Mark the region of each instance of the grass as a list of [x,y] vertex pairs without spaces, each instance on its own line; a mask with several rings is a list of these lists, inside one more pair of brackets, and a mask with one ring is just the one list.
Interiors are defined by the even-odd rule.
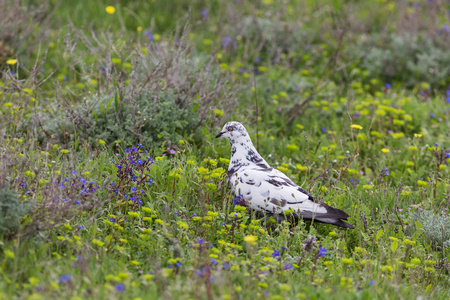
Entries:
[[[0,299],[217,299],[310,299],[449,298],[449,183],[450,74],[432,61],[421,71],[423,59],[405,53],[403,64],[417,64],[417,72],[408,77],[363,69],[365,56],[355,54],[362,39],[376,44],[391,35],[429,38],[438,52],[448,47],[446,4],[423,2],[415,6],[396,1],[378,1],[365,8],[358,4],[323,0],[282,3],[271,1],[237,3],[222,1],[132,2],[81,2],[76,5],[49,1],[38,7],[52,17],[39,18],[25,12],[38,5],[31,1],[18,6],[17,21],[9,24],[10,36],[0,31],[0,43],[9,57],[0,56],[0,121],[3,126],[0,138],[0,196],[0,209],[20,222],[20,228],[3,229],[0,233]],[[322,224],[261,223],[252,211],[236,204],[225,182],[231,148],[225,141],[213,139],[224,123],[230,120],[243,122],[262,156],[319,199],[348,213],[355,230],[347,230]],[[21,33],[20,24],[36,24],[25,40],[13,38]],[[141,106],[140,97],[150,94],[149,107]],[[17,197],[23,205],[16,213],[11,207]],[[435,81],[432,74],[439,74],[447,79]],[[112,14],[105,12],[108,5],[115,6]],[[166,105],[177,107],[177,116]],[[417,26],[410,25],[412,13]]]

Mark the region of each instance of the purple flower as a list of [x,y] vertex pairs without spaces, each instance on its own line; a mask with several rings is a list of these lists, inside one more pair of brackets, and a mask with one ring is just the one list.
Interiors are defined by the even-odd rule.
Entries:
[[201,15],[203,19],[207,19],[208,17],[208,11],[206,9],[202,9],[201,11]]
[[[446,97],[446,103],[450,104],[450,95]],[[447,92],[449,92],[448,90]]]
[[82,229],[86,228],[82,225],[77,225],[78,228],[82,230]]
[[276,250],[274,250],[272,254],[273,257],[279,257],[280,255],[280,251]]
[[111,218],[108,220],[112,223],[115,223],[116,222],[115,218]]
[[[146,30],[144,33],[150,41],[153,41],[154,40],[154,36],[150,31]],[[131,148],[129,152],[127,152],[127,153],[131,152]],[[128,148],[127,150],[129,150]]]
[[64,275],[59,278],[59,282],[62,283],[69,282],[71,279],[71,275]]
[[232,40],[230,36],[226,36],[223,41],[222,44],[222,45],[224,48],[228,46],[232,41]]
[[356,112],[353,116],[355,118],[359,118],[360,116],[360,114]]
[[200,239],[196,242],[200,245],[201,245],[206,241],[204,239]]
[[391,89],[392,87],[393,86],[389,83],[386,83],[385,88],[387,89]]
[[327,131],[326,127],[324,127],[321,129],[321,133],[326,133]]
[[199,277],[203,276],[203,274],[202,270],[195,270],[195,272]]
[[431,112],[430,115],[433,119],[434,118],[437,116],[435,114]]
[[215,265],[219,264],[218,263],[216,259],[215,258],[211,258],[211,262]]
[[178,261],[175,265],[177,266],[175,267],[180,267],[182,264],[179,262]]
[[293,265],[291,264],[285,264],[284,266],[284,270],[294,269]]
[[125,286],[123,284],[119,283],[117,284],[116,285],[116,290],[119,292],[123,292],[125,290]]
[[442,29],[447,32],[450,32],[450,26],[448,25],[443,25]]
[[384,176],[387,177],[389,176],[389,172],[388,168],[384,168]]
[[319,253],[321,257],[325,257],[328,253],[328,249],[327,251],[326,247],[320,247],[319,252]]
[[153,182],[153,181],[150,177],[147,182],[148,184],[152,184]]
[[373,285],[374,281],[372,280],[370,280],[369,283],[369,285]]

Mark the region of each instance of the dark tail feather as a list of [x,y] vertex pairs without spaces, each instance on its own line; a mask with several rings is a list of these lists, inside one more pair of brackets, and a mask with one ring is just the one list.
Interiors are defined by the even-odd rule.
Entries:
[[318,218],[320,219],[314,219],[315,222],[319,222],[323,223],[330,224],[341,227],[346,228],[353,229],[356,227],[352,225],[343,221],[344,220],[336,219],[328,219],[326,218],[322,219]]

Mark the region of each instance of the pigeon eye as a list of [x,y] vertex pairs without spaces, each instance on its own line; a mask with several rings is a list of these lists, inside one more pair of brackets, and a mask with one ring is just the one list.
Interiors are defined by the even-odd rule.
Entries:
[[233,131],[233,127],[229,126],[228,129],[228,131]]

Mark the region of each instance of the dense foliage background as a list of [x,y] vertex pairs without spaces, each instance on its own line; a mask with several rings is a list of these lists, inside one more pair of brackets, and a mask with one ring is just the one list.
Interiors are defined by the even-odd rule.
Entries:
[[[150,1],[30,1],[6,0],[0,2],[0,299],[221,299],[339,299],[422,298],[449,299],[450,220],[447,213],[450,203],[450,3],[445,0],[410,1],[390,0],[364,1],[305,0],[301,1],[154,0]],[[264,158],[322,201],[349,213],[356,230],[346,230],[322,224],[261,223],[248,208],[236,204],[223,178],[229,162],[230,147],[227,141],[213,139],[225,122],[232,120],[243,122]]]

